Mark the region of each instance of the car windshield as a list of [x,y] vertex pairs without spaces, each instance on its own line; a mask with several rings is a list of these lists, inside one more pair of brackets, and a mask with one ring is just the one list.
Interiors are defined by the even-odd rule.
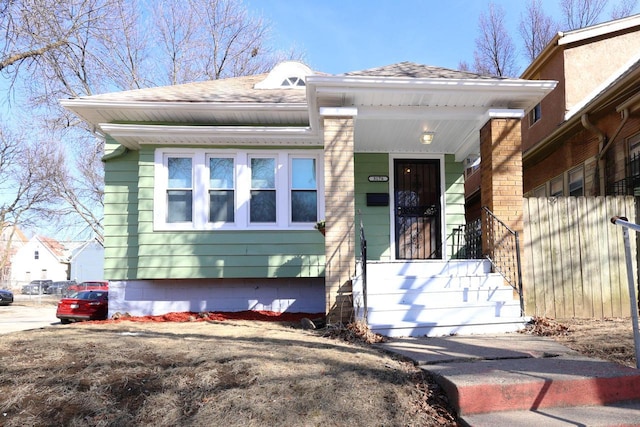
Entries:
[[93,300],[101,298],[105,293],[106,292],[94,291],[79,291],[74,297],[74,298],[79,299],[89,300]]

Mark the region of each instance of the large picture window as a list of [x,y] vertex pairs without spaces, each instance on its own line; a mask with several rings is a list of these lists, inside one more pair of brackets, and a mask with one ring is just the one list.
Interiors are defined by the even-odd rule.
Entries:
[[201,150],[157,149],[155,158],[154,230],[228,229],[311,229],[322,215],[324,207],[322,168],[322,150],[269,151],[247,150]]

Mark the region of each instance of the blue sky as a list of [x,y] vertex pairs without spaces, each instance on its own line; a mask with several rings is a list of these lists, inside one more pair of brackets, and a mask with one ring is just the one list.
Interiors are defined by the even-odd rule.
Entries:
[[[487,8],[489,0],[262,0],[244,0],[249,10],[262,16],[272,23],[273,43],[282,49],[292,45],[306,54],[305,61],[312,69],[333,74],[359,70],[406,61],[457,69],[462,59],[472,64],[475,41],[478,35],[478,19],[481,12]],[[528,1],[522,0],[492,0],[496,4],[501,5],[507,14],[508,28],[516,45],[520,45],[518,23]],[[558,19],[558,0],[543,0],[546,13]],[[602,20],[609,20],[609,9],[602,14]],[[522,60],[520,72],[528,65]]]

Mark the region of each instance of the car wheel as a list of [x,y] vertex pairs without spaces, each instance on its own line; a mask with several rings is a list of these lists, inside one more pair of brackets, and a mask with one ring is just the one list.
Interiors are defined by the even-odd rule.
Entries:
[[70,319],[66,319],[62,318],[64,319],[60,319],[61,324],[66,325],[66,324],[70,324],[71,322],[71,320]]

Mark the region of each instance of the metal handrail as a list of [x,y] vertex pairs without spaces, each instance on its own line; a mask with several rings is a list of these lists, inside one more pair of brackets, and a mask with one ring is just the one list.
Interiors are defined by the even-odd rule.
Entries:
[[360,215],[360,245],[361,257],[362,279],[363,296],[364,312],[364,320],[365,324],[368,324],[368,315],[367,292],[367,245],[362,218]]
[[629,222],[626,217],[616,216],[610,219],[614,225],[619,225],[623,227],[623,235],[627,268],[627,275],[630,299],[632,323],[633,325],[635,350],[636,368],[640,370],[640,335],[638,323],[638,312],[639,304],[637,299],[634,285],[635,281],[634,277],[633,260],[631,252],[629,233],[628,229],[631,229],[637,232],[640,232],[640,225]]
[[519,234],[510,228],[486,207],[482,207],[483,218],[486,228],[486,245],[487,253],[484,254],[491,263],[495,270],[502,275],[509,284],[519,295],[521,314],[523,317],[525,312],[522,285],[522,271],[520,251]]

